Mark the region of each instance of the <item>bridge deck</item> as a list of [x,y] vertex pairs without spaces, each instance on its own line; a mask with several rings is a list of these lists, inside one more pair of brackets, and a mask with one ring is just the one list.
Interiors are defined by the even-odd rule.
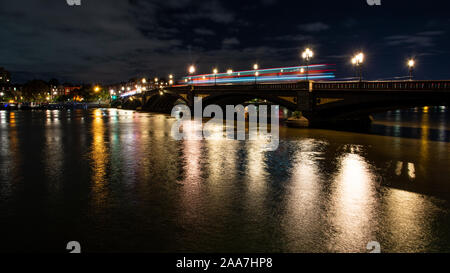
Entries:
[[199,91],[213,90],[218,91],[231,91],[240,90],[244,91],[259,90],[299,90],[304,91],[308,90],[313,91],[328,90],[381,90],[386,91],[393,90],[424,91],[428,90],[439,91],[450,91],[450,81],[366,81],[338,82],[336,81],[312,82],[308,82],[286,83],[273,83],[253,84],[237,85],[233,84],[223,85],[198,85],[190,86],[190,85],[171,87],[167,88],[168,90],[181,92],[185,92],[192,89]]

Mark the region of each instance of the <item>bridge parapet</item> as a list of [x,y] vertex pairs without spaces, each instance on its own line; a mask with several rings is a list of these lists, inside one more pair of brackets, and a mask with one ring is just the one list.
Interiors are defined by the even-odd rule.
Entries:
[[313,90],[359,90],[363,89],[374,90],[412,90],[425,91],[430,90],[434,91],[445,90],[450,90],[450,81],[376,81],[372,82],[317,82],[313,83]]
[[217,91],[242,90],[244,91],[259,90],[308,90],[310,85],[306,82],[300,82],[296,83],[288,83],[266,84],[261,84],[231,85],[201,85],[187,86],[189,85],[184,86],[172,87],[166,89],[181,92],[192,90],[192,86],[196,91],[206,91],[213,90]]
[[346,82],[317,82],[277,83],[238,85],[201,85],[187,86],[169,87],[168,90],[179,92],[186,92],[193,89],[199,91],[234,91],[238,90],[243,91],[266,90],[280,90],[303,91],[339,90],[390,90],[413,90],[424,91],[431,90],[433,91],[446,90],[450,91],[450,81],[366,81],[360,82],[356,81]]

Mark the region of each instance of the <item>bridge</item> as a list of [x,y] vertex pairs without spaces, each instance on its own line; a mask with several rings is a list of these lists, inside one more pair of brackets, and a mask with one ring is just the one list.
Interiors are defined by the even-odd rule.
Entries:
[[444,106],[450,104],[450,81],[350,81],[346,82],[340,81],[302,81],[293,83],[282,83],[210,85],[187,85],[166,87],[149,91],[122,99],[119,103],[123,109],[140,109],[157,112],[169,113],[174,105],[182,103],[192,108],[194,97],[203,97],[203,107],[212,104],[216,104],[220,106],[245,104],[254,99],[259,99],[270,104],[276,104],[284,107],[292,111],[300,111],[304,117],[308,119],[311,125],[327,123],[370,121],[370,114],[391,110],[424,106]]

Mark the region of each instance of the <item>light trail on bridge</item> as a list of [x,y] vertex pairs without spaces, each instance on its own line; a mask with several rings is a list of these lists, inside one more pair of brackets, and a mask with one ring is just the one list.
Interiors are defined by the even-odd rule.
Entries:
[[335,77],[334,73],[335,69],[330,68],[331,64],[315,64],[317,65],[287,67],[239,71],[214,74],[206,74],[187,76],[183,77],[181,85],[189,84],[198,85],[220,84],[247,83],[266,83],[289,82],[299,81],[309,79],[321,80],[334,79]]

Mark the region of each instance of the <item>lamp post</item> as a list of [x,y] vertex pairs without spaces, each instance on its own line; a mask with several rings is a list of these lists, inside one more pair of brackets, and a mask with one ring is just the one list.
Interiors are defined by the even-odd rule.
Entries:
[[169,76],[169,85],[171,85],[172,86],[174,81],[173,80],[173,76],[171,73]]
[[215,81],[214,82],[215,87],[217,84],[217,77],[218,69],[216,68],[214,68],[213,71]]
[[[192,65],[190,66],[188,71],[190,75],[194,74],[196,70],[194,65]],[[191,81],[191,84],[193,84],[193,81]],[[192,78],[189,79],[192,80]]]
[[313,51],[311,49],[307,48],[306,48],[304,52],[302,53],[302,57],[304,60],[306,64],[306,79],[308,82],[309,70],[309,63],[312,58],[314,55]]
[[415,65],[415,61],[414,59],[410,59],[407,64],[409,68],[409,80],[412,81],[413,77],[413,73]]
[[255,71],[255,86],[257,83],[257,77],[259,74],[259,72],[257,71],[259,68],[258,64],[254,64],[253,67],[253,68]]
[[352,58],[352,64],[355,65],[358,71],[359,76],[359,80],[361,83],[362,79],[362,66],[364,59],[364,54],[361,52],[357,54]]

